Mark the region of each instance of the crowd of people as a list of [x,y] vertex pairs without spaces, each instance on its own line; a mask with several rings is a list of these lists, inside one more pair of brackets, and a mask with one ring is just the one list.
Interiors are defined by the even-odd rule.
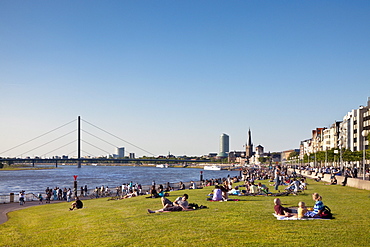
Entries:
[[[107,186],[96,187],[90,197],[95,198],[110,196],[115,200],[135,197],[146,194],[146,198],[160,198],[162,203],[162,208],[155,210],[148,210],[149,213],[178,211],[191,210],[188,204],[188,194],[185,194],[172,202],[167,198],[170,192],[176,190],[195,189],[213,187],[206,200],[215,201],[228,201],[230,196],[235,195],[239,196],[244,195],[250,196],[263,195],[276,195],[276,192],[280,192],[279,187],[283,186],[284,190],[296,195],[301,191],[307,189],[307,184],[305,178],[296,173],[295,171],[288,173],[288,168],[277,165],[273,167],[244,167],[240,172],[240,176],[221,178],[214,178],[196,182],[192,181],[186,185],[181,181],[175,185],[169,183],[156,185],[154,180],[149,189],[144,190],[141,184],[130,182],[121,185],[112,190]],[[73,197],[75,201],[71,205],[70,210],[78,209],[83,207],[83,202],[78,198],[88,196],[89,192],[86,185],[80,187],[79,192],[76,189],[55,187],[54,189],[47,187],[45,191],[45,199],[41,193],[37,195],[40,205],[44,201],[49,204],[51,200],[56,201],[64,201],[71,202]],[[276,215],[301,218],[308,217],[319,217],[324,206],[322,202],[322,197],[318,194],[314,192],[313,197],[315,204],[312,209],[306,207],[305,202],[301,201],[298,204],[298,211],[293,213],[291,209],[283,207],[279,198],[275,198],[274,202]],[[330,184],[337,184],[336,175],[339,170],[330,167],[313,170],[316,173],[328,173],[332,174]],[[25,203],[25,191],[19,192],[19,202],[21,205]],[[347,169],[344,172],[349,176],[356,176],[353,170]],[[261,183],[261,180],[267,180],[270,184],[265,182]],[[238,183],[237,187],[232,185]]]

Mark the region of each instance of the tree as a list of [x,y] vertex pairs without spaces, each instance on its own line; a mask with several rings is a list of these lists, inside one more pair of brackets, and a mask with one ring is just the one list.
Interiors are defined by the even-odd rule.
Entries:
[[265,163],[270,159],[267,157],[259,157],[258,160],[260,163]]

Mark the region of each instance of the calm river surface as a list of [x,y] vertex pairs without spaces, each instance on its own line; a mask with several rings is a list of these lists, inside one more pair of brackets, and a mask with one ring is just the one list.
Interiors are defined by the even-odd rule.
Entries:
[[[203,171],[203,179],[220,178],[229,176],[238,176],[240,171],[230,171],[226,170],[216,171],[212,171],[195,168],[169,168],[122,166],[82,166],[82,169],[75,166],[60,166],[55,169],[33,170],[0,171],[0,195],[9,195],[10,192],[17,193],[23,189],[28,193],[37,193],[44,192],[47,187],[53,188],[56,187],[62,187],[73,188],[73,175],[77,175],[78,187],[87,185],[89,189],[104,185],[112,188],[132,181],[139,184],[146,185],[150,185],[153,180],[158,184],[164,184],[168,182],[173,183],[178,183],[179,181],[188,182],[192,180],[196,181],[200,181],[200,172]],[[39,165],[35,167],[43,167]]]

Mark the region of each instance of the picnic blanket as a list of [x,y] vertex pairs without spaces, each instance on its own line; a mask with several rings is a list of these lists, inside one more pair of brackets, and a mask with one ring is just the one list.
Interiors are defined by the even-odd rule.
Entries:
[[278,220],[329,220],[331,219],[315,218],[303,218],[289,217],[276,215],[274,212],[273,214],[277,219]]
[[[223,202],[226,200],[208,200],[206,201],[215,202]],[[240,201],[240,199],[228,199],[225,201]]]

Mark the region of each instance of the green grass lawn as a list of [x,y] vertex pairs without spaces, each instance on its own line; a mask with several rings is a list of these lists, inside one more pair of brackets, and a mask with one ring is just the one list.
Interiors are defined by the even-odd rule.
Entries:
[[[370,192],[342,186],[329,186],[309,180],[308,190],[303,194],[296,196],[286,196],[280,197],[284,206],[297,206],[299,201],[305,201],[308,207],[313,205],[311,194],[318,191],[323,197],[323,202],[331,208],[335,216],[335,220],[285,221],[278,221],[272,216],[273,210],[273,197],[257,196],[247,196],[235,197],[242,201],[216,202],[206,202],[206,195],[213,189],[185,190],[189,195],[189,202],[205,205],[209,208],[194,211],[148,214],[147,209],[161,209],[160,199],[146,199],[144,196],[116,201],[109,201],[105,198],[84,201],[84,210],[68,211],[69,203],[51,204],[28,208],[10,213],[10,220],[0,226],[0,246],[176,246],[180,245],[189,246],[342,246],[370,246]],[[185,191],[171,192],[169,199],[173,200]]]

